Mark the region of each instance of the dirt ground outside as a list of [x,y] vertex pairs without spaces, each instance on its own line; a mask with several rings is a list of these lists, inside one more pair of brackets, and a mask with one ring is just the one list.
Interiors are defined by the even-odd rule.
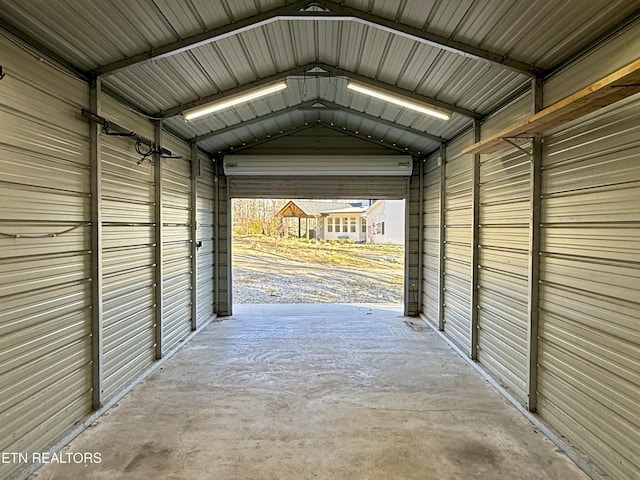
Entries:
[[396,245],[380,245],[309,243],[305,240],[276,238],[262,235],[235,235],[233,239],[233,304],[269,303],[274,304],[297,303],[403,303],[404,264],[404,247]]

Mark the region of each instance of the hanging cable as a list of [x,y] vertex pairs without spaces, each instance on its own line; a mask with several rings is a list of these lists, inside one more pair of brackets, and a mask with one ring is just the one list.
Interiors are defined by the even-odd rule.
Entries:
[[143,157],[136,164],[140,165],[149,157],[158,152],[156,146],[154,142],[150,142],[149,149],[145,152],[141,151],[142,139],[141,137],[138,137],[136,141],[135,148],[137,153]]
[[[135,148],[137,153],[142,156],[136,164],[141,165],[147,159],[157,153],[161,158],[180,159],[184,159],[183,155],[176,154],[156,143],[139,135],[134,131],[127,129],[96,114],[86,109],[82,109],[82,115],[90,120],[103,126],[102,132],[107,135],[136,138]],[[142,144],[149,146],[147,151],[142,150]]]
[[79,228],[90,226],[90,223],[84,223],[67,229],[62,231],[52,233],[38,234],[19,234],[0,232],[0,236],[8,238],[13,238],[17,239],[21,238],[36,239],[49,238],[53,238],[58,237],[71,232]]

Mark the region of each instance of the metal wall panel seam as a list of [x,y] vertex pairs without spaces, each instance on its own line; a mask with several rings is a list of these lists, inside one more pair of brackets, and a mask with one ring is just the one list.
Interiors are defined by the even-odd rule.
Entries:
[[198,227],[198,214],[197,210],[198,204],[198,179],[200,172],[200,162],[197,144],[193,143],[191,146],[191,188],[192,192],[191,199],[191,230],[190,232],[191,242],[191,327],[192,331],[197,330],[198,322],[198,251],[197,229]]
[[[479,278],[478,274],[479,264],[479,253],[480,194],[480,154],[474,154],[473,159],[472,182],[472,245],[471,271],[471,305],[470,358],[476,362],[478,358],[478,327],[479,305],[479,290],[478,286]],[[474,143],[481,140],[481,122],[475,119],[474,124]]]
[[446,212],[445,206],[446,190],[446,146],[442,144],[440,150],[440,181],[439,204],[440,208],[439,229],[439,291],[438,314],[438,329],[443,332],[445,328],[444,314],[445,280],[445,244],[446,234],[445,230]]
[[[163,358],[163,318],[164,314],[163,303],[163,242],[162,238],[163,234],[163,215],[162,188],[163,184],[162,167],[163,163],[161,155],[156,152],[153,156],[155,164],[155,253],[155,353],[156,360]],[[162,145],[162,121],[156,121],[154,124],[154,140],[157,145]]]
[[[529,251],[528,286],[529,284],[528,307],[527,357],[527,409],[531,412],[536,412],[537,408],[538,349],[539,299],[540,281],[541,213],[542,203],[541,198],[542,190],[541,186],[542,168],[542,136],[533,137],[532,148],[530,178],[530,200]],[[543,89],[542,80],[538,78],[532,80],[533,102],[532,109],[534,114],[543,109]]]
[[[100,125],[96,122],[90,123],[91,199],[91,275],[92,279],[91,292],[92,372],[92,406],[94,410],[99,410],[103,403],[103,282],[102,273],[103,262],[102,239],[102,197],[101,138]],[[90,110],[100,116],[101,100],[101,82],[98,77],[90,81]]]

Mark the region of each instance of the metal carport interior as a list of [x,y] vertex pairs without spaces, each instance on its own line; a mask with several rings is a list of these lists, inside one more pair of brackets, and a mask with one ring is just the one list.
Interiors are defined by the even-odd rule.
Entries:
[[[421,318],[486,375],[503,394],[594,479],[630,480],[640,473],[639,293],[640,185],[639,163],[640,1],[461,0],[456,2],[409,0],[284,1],[272,0],[146,0],[113,2],[0,0],[0,409],[0,452],[55,452],[119,400],[214,319],[234,314],[229,285],[230,199],[239,193],[307,199],[330,186],[350,197],[407,199],[405,315]],[[305,174],[305,157],[338,155],[371,158],[393,155],[411,159],[411,175],[330,175]],[[263,160],[293,154],[302,167],[300,175],[225,175],[224,164],[238,154]],[[185,113],[284,82],[285,88],[197,119],[185,120]],[[0,477],[25,478],[38,462],[0,462]],[[404,100],[402,105],[352,90],[354,83]],[[440,114],[441,119],[406,107],[411,101]]]

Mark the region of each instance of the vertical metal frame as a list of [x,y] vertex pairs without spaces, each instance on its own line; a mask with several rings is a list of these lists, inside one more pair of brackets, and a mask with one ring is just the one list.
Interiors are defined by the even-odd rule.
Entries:
[[439,211],[440,215],[439,236],[439,295],[438,318],[438,329],[443,332],[445,328],[444,307],[445,283],[445,250],[446,238],[445,231],[446,211],[445,207],[446,187],[446,146],[441,143],[440,152],[440,174]]
[[[531,413],[537,410],[538,345],[539,301],[540,251],[541,217],[541,182],[542,160],[542,136],[535,136],[532,142],[532,153],[530,167],[530,207],[528,284],[529,288],[528,303],[527,361],[527,408]],[[541,110],[543,106],[542,89],[542,82],[539,78],[532,80],[533,108],[534,113]]]
[[[90,235],[91,255],[91,292],[92,374],[92,406],[95,411],[103,407],[103,384],[104,376],[103,353],[103,277],[102,273],[103,259],[102,232],[102,195],[101,144],[100,125],[96,122],[90,122],[90,181],[91,203],[90,207],[91,231]],[[101,108],[101,78],[93,78],[90,82],[90,110],[99,115]]]
[[219,171],[221,163],[214,158],[214,226],[213,230],[214,238],[214,287],[214,311],[217,315],[221,313],[220,306],[220,243],[219,239],[220,235],[220,216],[219,193]]
[[[479,262],[480,244],[479,240],[480,228],[480,154],[473,154],[472,181],[472,246],[471,269],[471,303],[470,348],[469,357],[476,362],[478,358],[479,312]],[[479,120],[474,120],[474,143],[481,141],[481,124]]]
[[411,200],[411,177],[405,179],[404,210],[404,276],[403,313],[406,317],[411,315],[409,304],[411,303],[409,299],[411,295],[411,275],[409,272],[409,262],[411,247],[411,237],[409,223],[411,220],[410,208]]
[[229,316],[233,315],[233,297],[232,284],[233,280],[232,257],[232,239],[233,229],[232,227],[233,221],[230,191],[228,178],[225,178],[225,184],[226,210],[227,227],[226,232],[226,244],[227,250],[226,254],[227,258],[226,267],[227,301],[227,308],[225,314]]
[[[163,341],[163,320],[164,316],[163,301],[163,206],[162,198],[163,180],[162,169],[163,165],[161,156],[158,152],[154,153],[155,175],[155,241],[156,245],[155,252],[155,342],[155,353],[156,359],[160,359],[164,356]],[[162,122],[157,120],[154,124],[154,140],[157,146],[162,144]]]
[[404,309],[403,314],[406,316],[411,316],[410,300],[412,279],[410,273],[410,255],[411,251],[410,220],[410,210],[411,188],[410,181],[411,177],[407,177],[405,180],[406,184],[405,189],[404,230],[404,302]]
[[418,159],[419,171],[419,210],[418,257],[417,296],[418,294],[417,309],[418,314],[423,312],[423,291],[424,273],[423,274],[424,263],[424,194],[425,185],[424,178],[424,165],[427,159]]
[[191,146],[191,197],[190,206],[191,210],[190,235],[190,243],[191,249],[190,253],[191,259],[191,328],[193,332],[198,329],[198,297],[197,293],[198,281],[197,269],[198,263],[197,259],[198,251],[197,226],[198,213],[197,209],[198,203],[198,178],[200,174],[200,168],[198,148],[194,142]]

